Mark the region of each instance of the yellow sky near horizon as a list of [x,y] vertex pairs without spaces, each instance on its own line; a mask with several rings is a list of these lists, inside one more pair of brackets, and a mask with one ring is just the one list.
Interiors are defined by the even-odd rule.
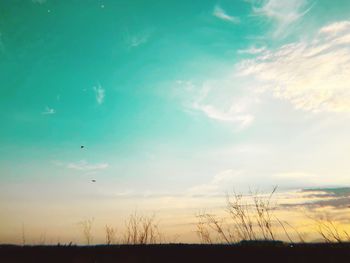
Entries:
[[[97,200],[87,203],[83,201],[76,201],[66,205],[52,201],[48,208],[46,204],[38,205],[28,202],[11,207],[11,203],[0,205],[1,211],[6,211],[1,218],[0,227],[0,243],[12,243],[19,244],[23,243],[23,234],[27,244],[43,244],[71,243],[81,244],[85,243],[79,223],[85,220],[93,220],[92,234],[94,238],[93,244],[105,244],[105,225],[116,228],[117,242],[122,242],[123,234],[125,230],[125,223],[129,215],[135,212],[140,215],[150,216],[155,215],[160,231],[163,236],[163,243],[173,242],[196,243],[200,242],[197,233],[196,225],[198,221],[197,215],[201,213],[208,213],[216,215],[218,219],[225,219],[224,225],[229,226],[231,221],[226,212],[226,200],[225,195],[219,196],[167,196],[129,197],[110,199],[101,203]],[[349,208],[343,206],[337,207],[324,205],[318,206],[318,202],[336,201],[344,198],[326,192],[318,191],[305,192],[293,190],[275,193],[271,202],[271,207],[276,206],[272,214],[285,224],[286,229],[293,241],[298,241],[298,232],[308,241],[321,241],[321,237],[318,231],[318,224],[314,219],[329,217],[336,225],[345,239],[343,231],[350,231]],[[277,239],[288,241],[283,229],[275,219],[273,219]],[[253,201],[248,194],[243,200],[249,204]],[[260,196],[267,198],[267,194]]]

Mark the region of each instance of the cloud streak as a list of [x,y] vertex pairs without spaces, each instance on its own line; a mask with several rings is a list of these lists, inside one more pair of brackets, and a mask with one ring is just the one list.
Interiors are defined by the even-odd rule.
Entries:
[[280,204],[281,206],[288,207],[305,207],[311,209],[322,207],[331,207],[336,209],[340,209],[349,208],[350,200],[350,188],[346,187],[341,188],[323,188],[307,189],[303,189],[296,194],[296,196],[300,196],[300,202]]
[[222,20],[230,22],[236,24],[240,23],[240,19],[237,17],[231,16],[226,13],[219,5],[218,5],[214,7],[213,14],[216,17]]
[[247,49],[243,49],[237,51],[238,54],[244,54],[255,55],[263,53],[266,49],[266,47],[262,47],[258,48],[254,46]]
[[153,29],[149,29],[139,32],[132,32],[130,33],[128,27],[125,32],[124,40],[126,45],[128,49],[132,49],[137,48],[147,43],[149,40],[152,34]]
[[275,0],[255,1],[253,0],[253,14],[257,16],[261,16],[267,18],[275,23],[275,30],[273,34],[276,37],[280,37],[285,35],[289,32],[287,29],[291,27],[295,23],[310,11],[313,5],[310,5],[308,0]]
[[103,163],[89,164],[87,161],[83,160],[82,161],[69,163],[65,166],[69,169],[71,169],[81,171],[94,171],[107,169],[109,166],[109,164],[107,163]]

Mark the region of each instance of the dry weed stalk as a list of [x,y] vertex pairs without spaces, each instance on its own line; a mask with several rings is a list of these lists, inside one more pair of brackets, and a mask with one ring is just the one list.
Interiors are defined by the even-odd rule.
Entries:
[[304,234],[301,233],[294,227],[286,221],[282,221],[278,218],[275,216],[274,216],[276,220],[282,228],[286,236],[290,243],[295,243],[291,237],[286,227],[287,226],[293,230],[296,234],[299,240],[298,242],[303,243],[305,243],[305,239]]
[[[209,230],[217,234],[219,242],[224,242],[228,244],[242,240],[255,240],[259,239],[270,240],[275,240],[273,217],[272,212],[274,208],[271,203],[272,198],[277,189],[275,186],[269,196],[265,197],[256,192],[251,194],[250,204],[241,194],[234,193],[230,196],[226,195],[226,211],[229,216],[229,222],[227,225],[223,219],[218,219],[213,215],[206,213],[196,215],[199,220],[197,226],[197,233],[202,243],[212,243],[212,239]],[[278,220],[277,222],[286,230],[283,222]],[[290,236],[287,237],[291,240]]]
[[273,195],[276,191],[278,187],[274,187],[268,198],[264,198],[260,196],[257,192],[253,195],[253,197],[255,208],[256,216],[256,220],[261,232],[263,239],[268,240],[275,240],[275,237],[272,224],[271,213],[272,208],[271,205],[271,200]]
[[323,239],[326,243],[330,243],[337,242],[337,243],[348,242],[350,241],[350,236],[348,232],[340,229],[339,225],[332,220],[329,215],[323,215],[325,216],[321,216],[318,218],[312,218],[312,219],[316,224],[316,228],[318,233]]
[[124,236],[124,243],[129,244],[153,244],[161,242],[161,236],[158,228],[158,224],[155,219],[155,216],[143,216],[139,215],[135,212],[134,214],[130,215],[126,223],[126,232]]
[[86,240],[87,245],[90,245],[92,242],[93,241],[92,228],[94,220],[95,219],[89,219],[87,220],[86,220],[79,222],[79,224],[82,228],[82,232],[85,240]]
[[198,221],[196,225],[197,229],[197,231],[196,232],[199,238],[201,243],[207,244],[211,244],[213,243],[212,240],[206,221],[205,215],[204,213],[196,216],[198,219]]
[[45,245],[46,241],[46,234],[44,231],[44,233],[40,235],[38,243],[38,245]]
[[234,192],[232,196],[226,195],[226,206],[227,204],[226,211],[228,212],[234,228],[237,239],[244,240],[252,240],[257,239],[254,230],[254,224],[253,219],[251,216],[251,206],[247,202],[243,200],[243,195]]
[[110,226],[106,225],[105,228],[105,233],[106,243],[107,245],[114,244],[115,242],[116,233],[116,229]]
[[222,242],[228,243],[229,244],[233,242],[232,235],[231,235],[229,230],[224,228],[224,220],[220,219],[220,220],[215,217],[214,215],[206,213],[203,213],[196,216],[199,220],[197,224],[197,234],[201,240],[202,243],[212,244],[213,242],[210,232],[211,229],[217,236],[217,241]]
[[26,238],[24,225],[22,222],[22,246],[25,246],[26,242]]

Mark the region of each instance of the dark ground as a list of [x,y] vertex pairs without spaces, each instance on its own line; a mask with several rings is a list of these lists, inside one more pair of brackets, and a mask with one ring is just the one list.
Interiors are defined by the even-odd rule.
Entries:
[[26,246],[0,245],[0,263],[6,263],[19,262],[72,263],[85,262],[89,263],[120,262],[124,263],[135,262],[160,262],[164,263],[173,262],[198,262],[203,263],[208,262],[212,263],[233,262],[280,262],[278,263],[291,262],[295,263],[302,262],[350,262],[350,243],[345,244],[301,244],[292,246],[288,244],[267,245],[257,244],[219,245],[184,245],[180,244],[168,245],[158,245],[130,246],[126,245],[116,246],[92,246],[88,247],[78,246]]

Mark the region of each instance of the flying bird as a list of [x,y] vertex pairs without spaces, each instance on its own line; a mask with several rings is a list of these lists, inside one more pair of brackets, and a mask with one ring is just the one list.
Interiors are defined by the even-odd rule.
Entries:
[[83,145],[81,145],[80,148],[82,149],[86,146]]
[[95,182],[97,181],[93,179],[93,180],[90,181]]

